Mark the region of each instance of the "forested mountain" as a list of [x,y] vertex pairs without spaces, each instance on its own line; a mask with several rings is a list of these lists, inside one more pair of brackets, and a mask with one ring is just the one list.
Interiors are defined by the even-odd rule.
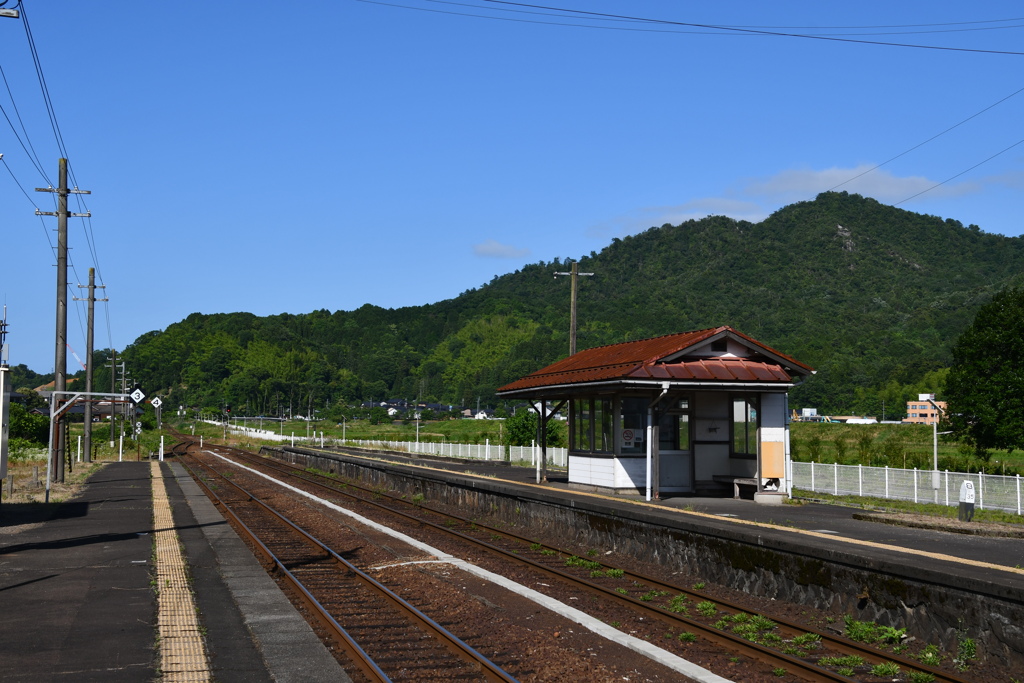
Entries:
[[[831,412],[878,414],[884,398],[888,415],[897,415],[908,393],[933,389],[941,382],[953,342],[970,323],[977,308],[1003,287],[1024,282],[1024,239],[987,234],[977,227],[897,209],[857,195],[825,193],[813,200],[785,207],[758,224],[718,216],[653,229],[618,240],[580,260],[580,270],[596,275],[580,279],[578,348],[727,324],[816,368],[819,372],[794,391],[791,403]],[[569,286],[553,286],[552,272],[569,270],[570,258],[529,265],[451,300],[418,307],[384,309],[368,304],[356,310],[261,317],[245,313],[194,315],[139,338],[122,354],[132,375],[151,392],[172,393],[171,404],[248,406],[249,412],[273,413],[280,404],[302,407],[389,398],[492,403],[495,388],[566,355],[568,348]]]

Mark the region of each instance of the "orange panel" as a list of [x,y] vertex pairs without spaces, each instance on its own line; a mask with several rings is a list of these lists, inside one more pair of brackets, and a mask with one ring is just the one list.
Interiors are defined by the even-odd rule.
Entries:
[[762,442],[761,455],[761,478],[783,478],[785,475],[785,458],[784,443],[780,442]]

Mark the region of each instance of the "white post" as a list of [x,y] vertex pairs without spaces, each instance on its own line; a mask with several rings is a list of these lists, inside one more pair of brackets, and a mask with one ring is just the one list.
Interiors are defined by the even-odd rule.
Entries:
[[646,447],[646,492],[645,501],[650,502],[652,498],[652,462],[653,458],[652,445],[651,441],[653,432],[652,428],[653,414],[653,409],[649,406],[647,415],[646,438],[647,442]]
[[124,436],[122,431],[119,437],[119,445],[118,449],[119,455],[118,460],[120,463],[123,459],[123,446]]
[[203,447],[203,436],[201,435],[200,442],[200,446],[202,450]]
[[165,436],[161,435],[160,448],[159,461],[162,462],[164,461],[164,437]]
[[1020,481],[1020,476],[1018,473],[1016,476],[1016,484],[1017,506],[1017,514],[1021,516],[1021,504]]
[[838,463],[834,463],[834,495],[838,497],[839,496],[838,485]]
[[81,434],[77,438],[77,447],[76,462],[81,462],[82,438]]
[[291,446],[294,447],[295,439],[294,431],[292,431],[291,434]]
[[918,468],[914,467],[914,475],[913,473],[914,481],[914,499],[915,505],[918,501],[918,494],[917,490],[918,488],[917,473],[917,469]]
[[489,460],[490,459],[489,452],[489,438],[488,438],[486,439],[485,440],[485,460]]
[[949,470],[945,470],[945,475],[944,479],[945,483],[945,502],[946,506],[949,506]]
[[814,461],[810,461],[811,477],[811,490],[816,492],[815,483]]
[[984,509],[983,494],[983,473],[979,471],[978,476],[978,491],[979,509]]
[[540,459],[537,453],[537,443],[535,439],[532,442],[532,456],[535,464],[536,470],[536,483],[541,484]]
[[863,465],[858,463],[858,495],[863,497]]
[[889,497],[889,469],[887,465],[885,467],[885,498],[888,499]]

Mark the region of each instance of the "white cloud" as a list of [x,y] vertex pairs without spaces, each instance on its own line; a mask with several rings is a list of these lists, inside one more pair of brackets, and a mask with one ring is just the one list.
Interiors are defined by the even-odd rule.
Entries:
[[[782,205],[796,201],[811,199],[820,193],[831,189],[864,195],[886,203],[901,202],[938,184],[939,180],[918,176],[898,177],[883,169],[871,170],[873,166],[861,165],[853,168],[833,168],[820,170],[804,169],[782,171],[770,177],[751,179],[745,182],[740,191],[744,195],[763,198],[773,204]],[[929,198],[960,196],[980,191],[980,185],[974,182],[945,184],[927,192]]]
[[[885,169],[872,170],[873,166],[865,164],[851,168],[807,169],[788,169],[767,177],[745,179],[728,188],[719,196],[697,198],[677,205],[643,207],[591,226],[586,231],[587,236],[605,241],[611,237],[637,233],[648,228],[665,224],[678,224],[691,219],[700,219],[710,215],[724,215],[739,220],[759,222],[776,210],[790,203],[809,200],[830,189],[858,194],[891,204],[901,203],[921,193],[920,200],[958,197],[981,192],[986,185],[1004,185],[1018,188],[1024,181],[1024,174],[1012,173],[976,181],[947,183],[931,189],[942,181],[920,176],[897,177]],[[903,208],[911,208],[912,200]]]
[[530,254],[530,250],[525,248],[520,249],[513,246],[500,243],[493,239],[489,239],[472,247],[474,255],[482,257],[514,259],[526,257]]

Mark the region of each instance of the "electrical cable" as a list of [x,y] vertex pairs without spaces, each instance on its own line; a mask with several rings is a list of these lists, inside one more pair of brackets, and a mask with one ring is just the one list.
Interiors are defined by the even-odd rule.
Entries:
[[52,185],[44,170],[40,160],[32,144],[16,103],[5,73],[0,65],[0,75],[3,79],[6,88],[17,119],[24,135],[24,141],[4,108],[0,105],[0,111],[2,111],[16,138],[30,160],[47,184]]
[[[458,12],[426,8],[376,0],[355,0],[364,3],[410,10],[504,21],[608,30],[673,33],[703,33],[717,35],[724,34],[794,38],[879,46],[999,55],[1024,56],[1024,52],[943,46],[848,38],[837,35],[799,33],[729,25],[706,24],[596,12],[501,0],[480,0],[487,3],[545,11],[536,13],[544,16],[581,17],[592,20],[638,23],[699,29],[699,31],[685,31],[617,26],[598,26],[587,24],[556,22],[514,18],[467,12]],[[424,0],[432,3],[459,6],[485,11],[484,6],[455,2],[451,0]],[[553,12],[560,14],[547,14]]]
[[56,117],[55,111],[49,93],[42,67],[32,33],[27,14],[23,7],[21,11],[22,22],[24,27],[37,77],[42,92],[43,98],[57,145],[62,157],[66,159],[68,156]]
[[893,157],[846,180],[828,189],[829,193],[867,174],[872,172],[905,155],[938,138],[1008,100],[1024,91],[1023,87],[1007,96],[964,119],[957,123]]
[[978,163],[930,187],[893,204],[893,206],[897,206],[937,188],[973,170],[1012,149],[1023,143],[1024,139],[1022,139]]

